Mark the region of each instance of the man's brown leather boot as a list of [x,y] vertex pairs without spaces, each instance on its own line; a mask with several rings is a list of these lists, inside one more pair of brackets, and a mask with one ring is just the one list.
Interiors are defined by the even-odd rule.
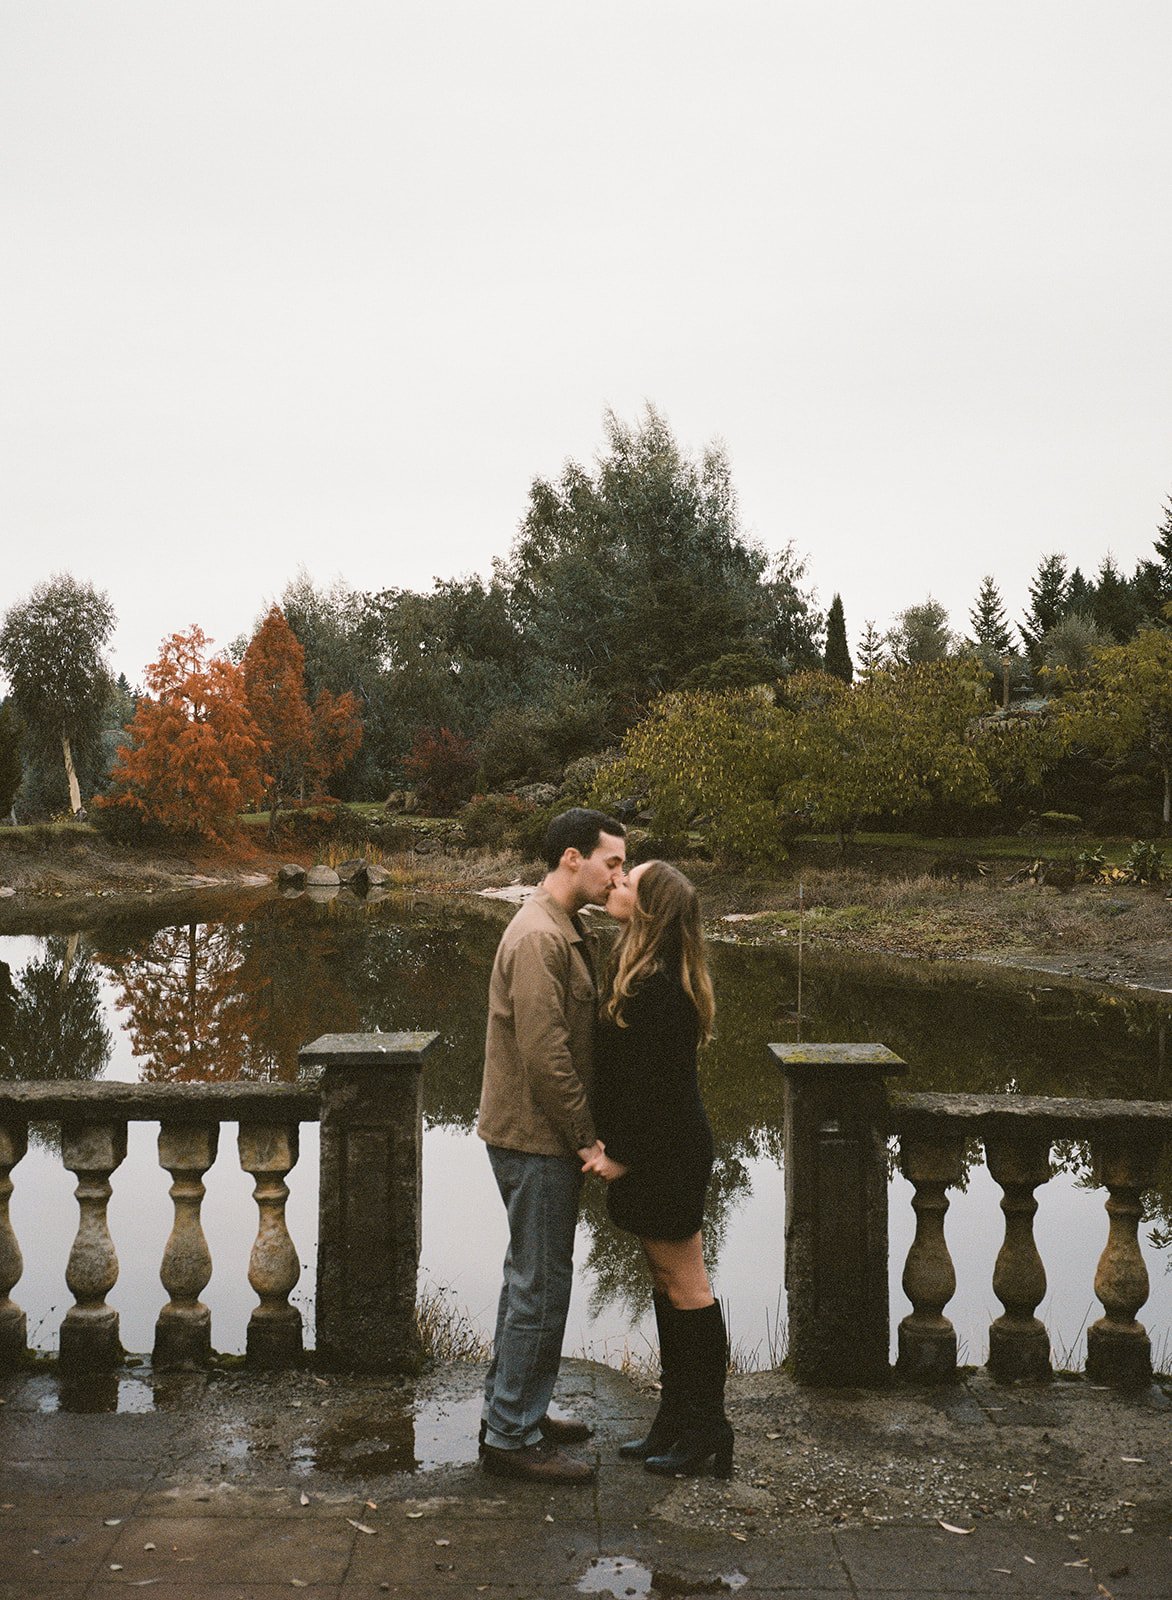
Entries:
[[484,1470],[493,1475],[537,1482],[561,1484],[587,1484],[595,1478],[596,1466],[571,1456],[544,1440],[537,1444],[507,1451],[485,1444],[481,1457]]

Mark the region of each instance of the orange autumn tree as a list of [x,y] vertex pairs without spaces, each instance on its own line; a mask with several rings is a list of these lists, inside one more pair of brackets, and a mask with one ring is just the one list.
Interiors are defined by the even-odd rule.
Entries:
[[105,804],[135,810],[142,818],[175,832],[194,833],[211,840],[226,840],[234,830],[238,813],[261,797],[266,744],[249,709],[243,670],[223,655],[209,655],[210,640],[197,625],[164,641],[159,659],[145,670],[146,691],[128,728],[129,742],[118,749]]
[[268,746],[264,766],[265,805],[270,814],[269,833],[274,833],[280,800],[301,784],[313,741],[313,723],[305,689],[303,648],[278,606],[273,605],[260,623],[243,656],[242,665],[249,709]]
[[357,752],[362,743],[363,727],[360,704],[356,696],[349,691],[336,695],[324,688],[318,692],[313,704],[313,747],[307,766],[307,772],[316,793],[324,793],[328,778],[343,767]]
[[270,835],[274,832],[280,800],[308,784],[315,793],[324,791],[328,777],[352,757],[361,743],[362,726],[358,702],[350,692],[336,697],[327,690],[320,691],[311,710],[305,686],[304,650],[279,606],[273,605],[262,620],[246,650],[242,662],[250,711],[267,745],[264,780]]

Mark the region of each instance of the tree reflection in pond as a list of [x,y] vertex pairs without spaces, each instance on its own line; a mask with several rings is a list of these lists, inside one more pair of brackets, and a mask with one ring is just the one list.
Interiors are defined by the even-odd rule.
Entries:
[[88,955],[80,949],[79,934],[47,937],[39,954],[14,973],[8,963],[0,959],[0,1077],[30,1079],[93,1080],[101,1075],[109,1059],[113,1041],[103,1015],[97,973]]

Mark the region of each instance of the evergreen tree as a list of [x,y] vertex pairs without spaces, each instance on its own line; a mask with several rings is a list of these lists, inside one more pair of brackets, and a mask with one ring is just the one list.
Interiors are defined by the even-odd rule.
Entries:
[[1025,648],[1036,665],[1041,661],[1041,642],[1069,610],[1070,581],[1064,555],[1055,553],[1043,557],[1028,591],[1031,604],[1019,628]]
[[1133,585],[1123,576],[1109,552],[1103,559],[1091,597],[1091,618],[1099,628],[1116,642],[1123,643],[1131,638],[1140,620],[1140,612]]
[[982,580],[977,600],[970,614],[970,621],[973,631],[973,641],[978,645],[1000,656],[1011,653],[1013,648],[1012,636],[1001,596],[991,575],[986,575]]
[[1164,519],[1157,532],[1157,537],[1154,542],[1159,562],[1166,574],[1172,578],[1172,497],[1170,497],[1164,509]]
[[1083,574],[1077,565],[1070,574],[1065,605],[1064,616],[1075,612],[1087,617],[1091,617],[1094,601],[1094,587]]
[[869,619],[864,624],[864,630],[859,642],[858,651],[858,673],[860,680],[866,680],[886,666],[886,651],[884,638],[877,629],[873,620]]
[[825,671],[849,684],[853,681],[854,670],[846,635],[843,603],[839,594],[835,592],[827,616],[827,630],[825,656]]
[[1157,559],[1153,561],[1140,561],[1131,584],[1137,609],[1142,617],[1159,622],[1165,621],[1163,607],[1172,600],[1172,498],[1169,498],[1154,544]]

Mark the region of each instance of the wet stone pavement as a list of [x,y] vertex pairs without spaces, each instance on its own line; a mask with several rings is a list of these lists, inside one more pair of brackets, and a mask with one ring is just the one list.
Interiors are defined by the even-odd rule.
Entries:
[[111,1600],[139,1589],[178,1600],[266,1600],[302,1590],[321,1597],[610,1597],[721,1594],[872,1597],[982,1595],[1172,1597],[1172,1405],[1161,1387],[1127,1399],[1076,1381],[1027,1390],[998,1388],[978,1374],[944,1392],[800,1391],[780,1372],[731,1379],[730,1410],[739,1438],[734,1480],[660,1480],[614,1457],[614,1445],[647,1421],[654,1398],[615,1370],[587,1361],[566,1361],[557,1403],[594,1424],[598,1479],[591,1489],[542,1489],[485,1477],[475,1462],[481,1368],[445,1368],[414,1383],[300,1373],[260,1378],[228,1367],[206,1375],[155,1377],[146,1363],[125,1368],[102,1384],[64,1387],[48,1366],[0,1384],[0,1600]]

